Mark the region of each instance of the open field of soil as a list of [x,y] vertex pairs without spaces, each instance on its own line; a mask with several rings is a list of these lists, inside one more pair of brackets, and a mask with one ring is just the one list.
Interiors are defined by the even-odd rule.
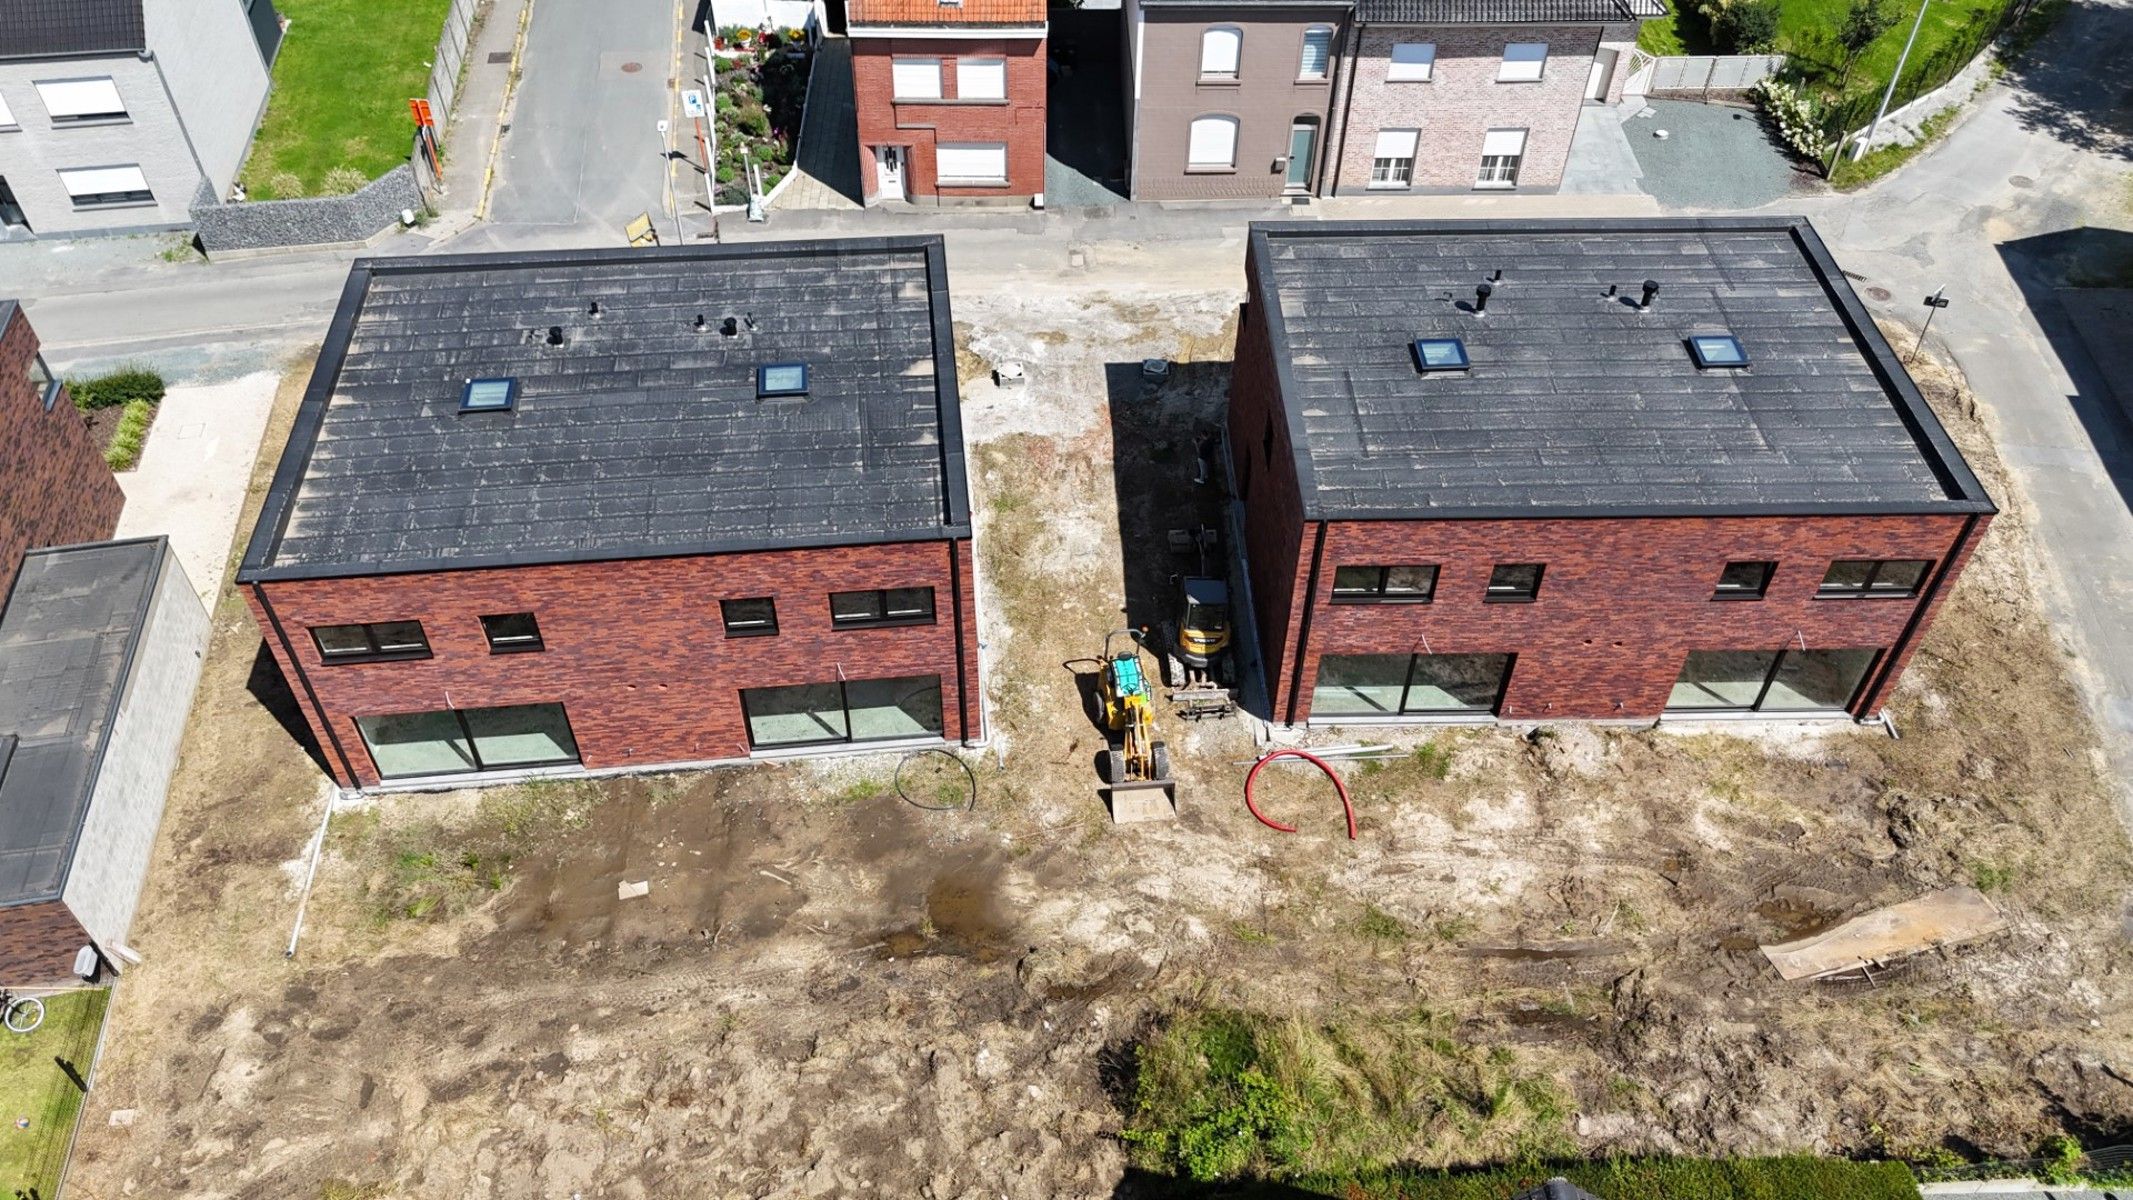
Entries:
[[[1103,1197],[1121,1193],[1120,1088],[1136,1041],[1168,1014],[1224,1006],[1346,1031],[1445,1076],[1447,1096],[1483,1077],[1512,1101],[1378,1125],[1383,1161],[1461,1162],[1525,1152],[2024,1152],[2049,1133],[2133,1128],[2133,866],[2062,651],[2037,615],[2022,513],[1977,422],[1943,379],[1933,390],[2005,510],[1923,648],[1892,710],[1900,741],[1874,729],[1728,726],[1715,732],[1475,729],[1401,734],[1417,754],[1348,769],[1362,832],[1350,843],[1322,779],[1270,768],[1265,807],[1305,832],[1282,836],[1254,822],[1238,798],[1253,739],[1241,720],[1168,729],[1183,791],[1176,823],[1114,828],[1097,798],[1086,673],[1107,629],[1161,619],[1170,530],[1210,519],[1217,498],[1192,482],[1198,440],[1215,431],[1235,320],[1234,292],[1127,293],[1095,306],[1025,289],[958,295],[995,743],[969,756],[979,788],[972,811],[922,811],[891,794],[892,757],[385,799],[336,815],[298,954],[282,958],[324,779],[288,730],[289,702],[241,606],[227,596],[134,941],[148,960],[121,985],[70,1188],[74,1197],[583,1197],[724,1196]],[[1755,947],[1951,883],[1981,886],[2013,919],[2010,933],[1914,961],[1873,986],[1782,984]],[[980,368],[1003,358],[1028,364],[1027,389],[996,391]],[[1181,360],[1165,385],[1144,383],[1137,364],[1148,355]],[[302,372],[284,390],[267,443],[279,448]]]

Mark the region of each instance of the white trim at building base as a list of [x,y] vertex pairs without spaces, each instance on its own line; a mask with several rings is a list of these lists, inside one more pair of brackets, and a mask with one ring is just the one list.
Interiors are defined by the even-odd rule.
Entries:
[[[485,788],[541,780],[589,780],[631,775],[705,770],[768,763],[779,763],[956,746],[945,738],[932,737],[821,745],[761,751],[742,757],[639,764],[594,769],[571,765],[411,777],[389,780],[355,791],[363,796]],[[985,742],[962,743],[964,748],[981,749]]]

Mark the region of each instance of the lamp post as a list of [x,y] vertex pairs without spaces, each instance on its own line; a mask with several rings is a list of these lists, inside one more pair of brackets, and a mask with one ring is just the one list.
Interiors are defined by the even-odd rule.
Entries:
[[1854,160],[1863,158],[1888,109],[1910,53],[1920,30],[1925,12],[1930,0],[1920,0],[1918,12],[1874,119],[1855,150]]

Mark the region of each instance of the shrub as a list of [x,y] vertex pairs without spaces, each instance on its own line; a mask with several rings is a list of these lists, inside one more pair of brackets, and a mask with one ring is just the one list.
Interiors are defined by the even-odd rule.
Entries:
[[1714,35],[1735,54],[1759,54],[1768,52],[1775,48],[1778,36],[1779,14],[1776,4],[1768,0],[1740,0],[1725,7],[1714,22]]
[[152,404],[160,401],[166,393],[165,381],[156,371],[140,367],[126,367],[100,376],[81,380],[67,380],[67,387],[77,408],[83,411],[124,405],[138,400]]
[[735,125],[742,132],[754,137],[767,137],[770,132],[770,123],[768,113],[759,105],[750,103],[739,108],[735,117]]
[[127,402],[105,454],[107,465],[114,471],[131,470],[137,463],[155,414],[155,403],[145,400],[135,400]]
[[353,193],[367,185],[370,181],[362,171],[344,165],[329,170],[321,180],[320,195],[341,195]]
[[293,172],[284,171],[275,173],[267,180],[267,186],[273,198],[285,199],[300,198],[305,195],[305,186],[302,178]]
[[1823,140],[1812,99],[1795,84],[1775,78],[1759,81],[1751,90],[1751,95],[1771,122],[1782,142],[1802,157],[1819,160],[1824,148]]

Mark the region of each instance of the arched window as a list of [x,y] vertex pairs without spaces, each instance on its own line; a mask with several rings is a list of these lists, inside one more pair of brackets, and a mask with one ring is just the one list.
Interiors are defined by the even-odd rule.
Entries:
[[1188,152],[1188,170],[1235,169],[1238,118],[1225,115],[1206,115],[1194,119],[1191,123]]
[[1238,77],[1241,54],[1242,31],[1235,27],[1217,26],[1209,28],[1202,33],[1200,72],[1201,78],[1234,79]]
[[1328,78],[1333,32],[1332,26],[1312,26],[1304,31],[1298,78],[1302,80],[1322,80]]

